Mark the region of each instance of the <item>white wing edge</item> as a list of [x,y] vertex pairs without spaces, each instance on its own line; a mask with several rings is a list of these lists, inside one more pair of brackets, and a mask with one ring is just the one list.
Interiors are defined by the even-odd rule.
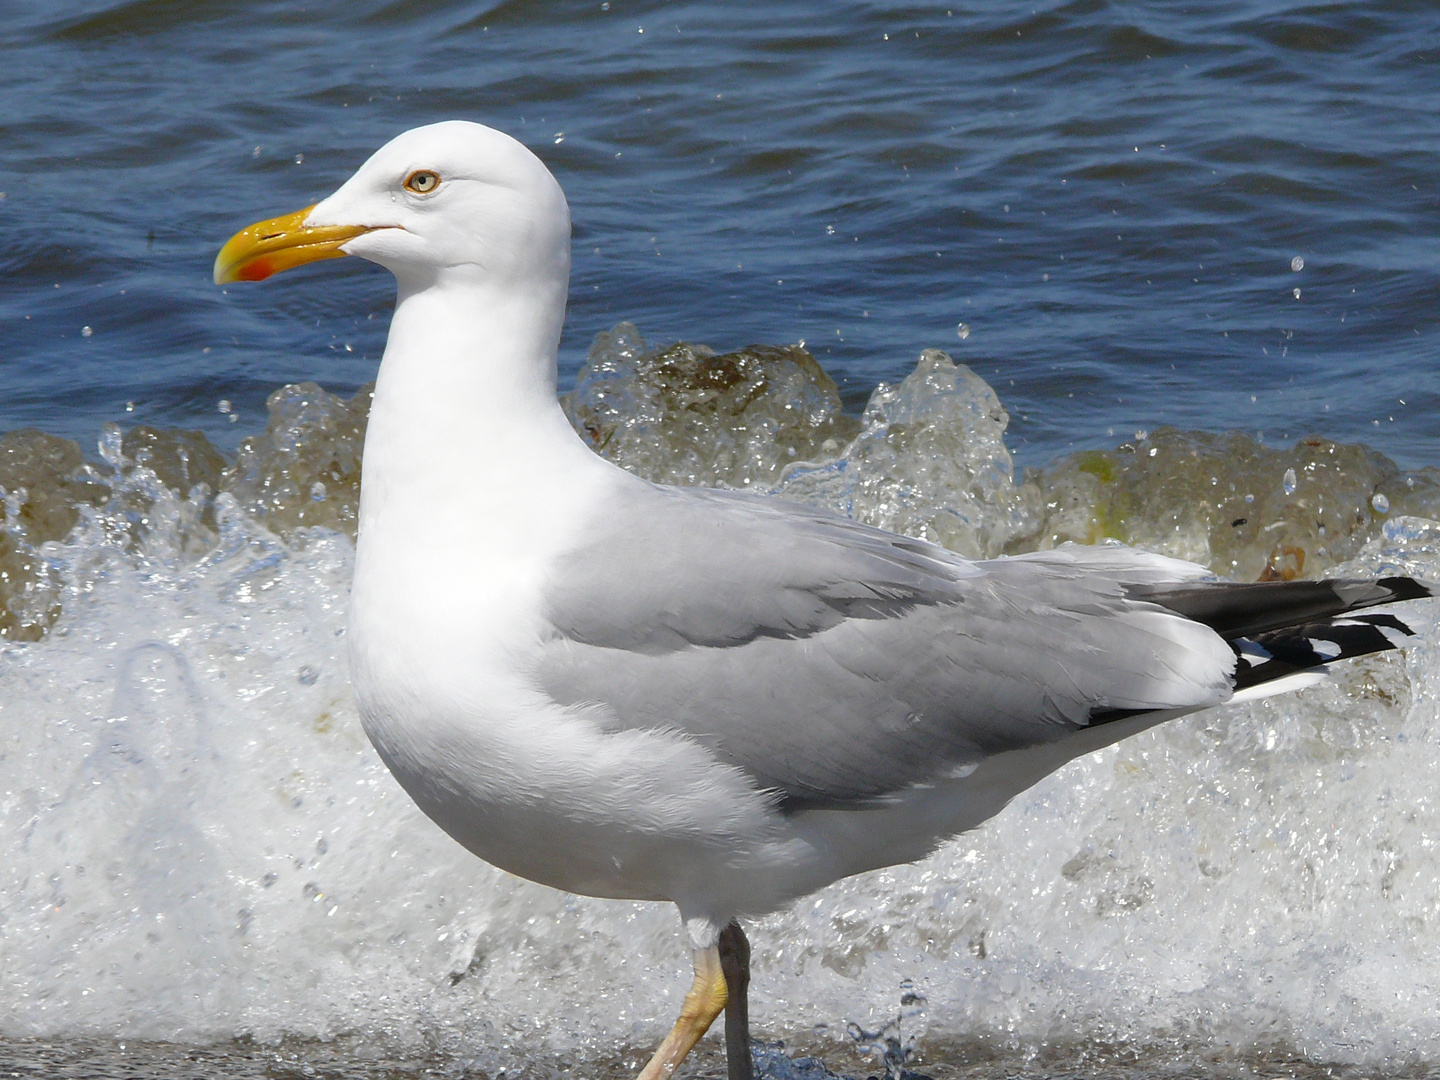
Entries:
[[1329,672],[1323,668],[1312,668],[1285,676],[1238,691],[1225,704],[1240,704],[1314,686],[1326,681]]

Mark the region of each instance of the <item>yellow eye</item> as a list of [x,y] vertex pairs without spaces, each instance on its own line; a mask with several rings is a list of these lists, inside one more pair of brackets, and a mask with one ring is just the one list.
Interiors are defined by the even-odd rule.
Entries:
[[406,179],[404,185],[408,190],[420,194],[427,194],[435,190],[440,182],[440,178],[435,172],[427,170],[416,170]]

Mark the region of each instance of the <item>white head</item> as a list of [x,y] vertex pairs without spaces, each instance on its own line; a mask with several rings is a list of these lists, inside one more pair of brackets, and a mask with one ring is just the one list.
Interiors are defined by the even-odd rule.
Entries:
[[395,274],[403,295],[452,281],[505,287],[568,282],[570,225],[568,208],[562,189],[543,163],[522,144],[502,132],[468,121],[448,121],[406,131],[378,150],[332,195],[312,207],[248,227],[223,247],[215,263],[215,281],[258,280],[288,267],[345,254],[356,255],[384,266]]

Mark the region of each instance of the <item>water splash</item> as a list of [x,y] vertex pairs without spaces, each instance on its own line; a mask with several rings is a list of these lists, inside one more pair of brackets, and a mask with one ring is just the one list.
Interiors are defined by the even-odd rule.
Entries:
[[884,1080],[925,1080],[905,1067],[913,1055],[917,1041],[924,1033],[925,995],[914,988],[912,980],[906,979],[901,984],[900,1011],[896,1017],[875,1030],[868,1030],[854,1021],[847,1025],[847,1033],[863,1052],[877,1059],[884,1070]]
[[752,346],[719,355],[706,346],[681,343],[663,348],[650,347],[632,324],[624,323],[597,337],[572,393],[562,400],[573,424],[597,451],[619,465],[656,482],[689,485],[769,488],[788,464],[837,452],[856,431],[854,419],[843,415],[837,386],[803,347]]
[[[87,463],[74,445],[31,432],[0,440],[7,540],[34,571],[12,625],[49,627],[44,640],[0,643],[0,888],[0,1036],[174,1040],[324,1038],[430,1054],[493,1073],[530,1061],[600,1062],[653,1045],[685,991],[687,959],[670,909],[563,896],[480,865],[418,814],[368,747],[353,711],[343,657],[344,605],[352,555],[345,511],[314,525],[304,513],[349,499],[365,408],[300,386],[275,395],[275,431],[254,439],[243,469],[173,432],[106,432],[102,461]],[[1440,685],[1432,614],[1420,606],[1406,613],[1423,635],[1405,652],[1352,663],[1332,682],[1302,694],[1193,716],[1067,766],[982,829],[946,844],[929,860],[847,880],[754,926],[756,1031],[839,1058],[854,1049],[844,1025],[879,1034],[895,1016],[894,988],[906,980],[928,1001],[917,1050],[961,1040],[1013,1057],[1046,1047],[1114,1046],[1150,1054],[1269,1054],[1398,1070],[1439,1060],[1431,973],[1440,968],[1440,805],[1433,794]],[[858,433],[829,458],[780,470],[782,490],[843,460],[915,521],[945,520],[926,495],[991,483],[997,499],[972,498],[975,546],[1041,544],[1100,527],[1259,571],[1273,564],[1277,537],[1306,537],[1304,572],[1440,575],[1440,525],[1427,518],[1439,487],[1430,473],[1403,474],[1371,451],[1313,440],[1282,451],[1227,437],[1163,431],[1097,456],[1076,456],[1014,483],[993,392],[966,370],[930,353],[911,382],[879,391]]]
[[969,556],[994,556],[1021,538],[1035,535],[1040,529],[1040,492],[1032,485],[1014,485],[1012,461],[1002,438],[1009,419],[989,385],[940,350],[925,350],[912,374],[898,385],[881,384],[872,394],[856,437],[831,460],[791,466],[772,490],[782,497],[824,506],[875,526],[930,539]]

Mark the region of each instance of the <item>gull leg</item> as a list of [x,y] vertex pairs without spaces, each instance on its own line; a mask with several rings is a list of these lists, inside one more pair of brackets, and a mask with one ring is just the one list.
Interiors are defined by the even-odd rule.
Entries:
[[721,932],[718,942],[719,961],[728,989],[728,997],[725,1007],[725,1031],[728,1080],[755,1080],[748,1024],[748,993],[750,946],[738,922],[732,920]]
[[667,1080],[727,1005],[727,985],[718,947],[712,946],[707,949],[697,949],[694,953],[695,979],[684,1000],[679,1018],[663,1042],[638,1076],[636,1080]]

